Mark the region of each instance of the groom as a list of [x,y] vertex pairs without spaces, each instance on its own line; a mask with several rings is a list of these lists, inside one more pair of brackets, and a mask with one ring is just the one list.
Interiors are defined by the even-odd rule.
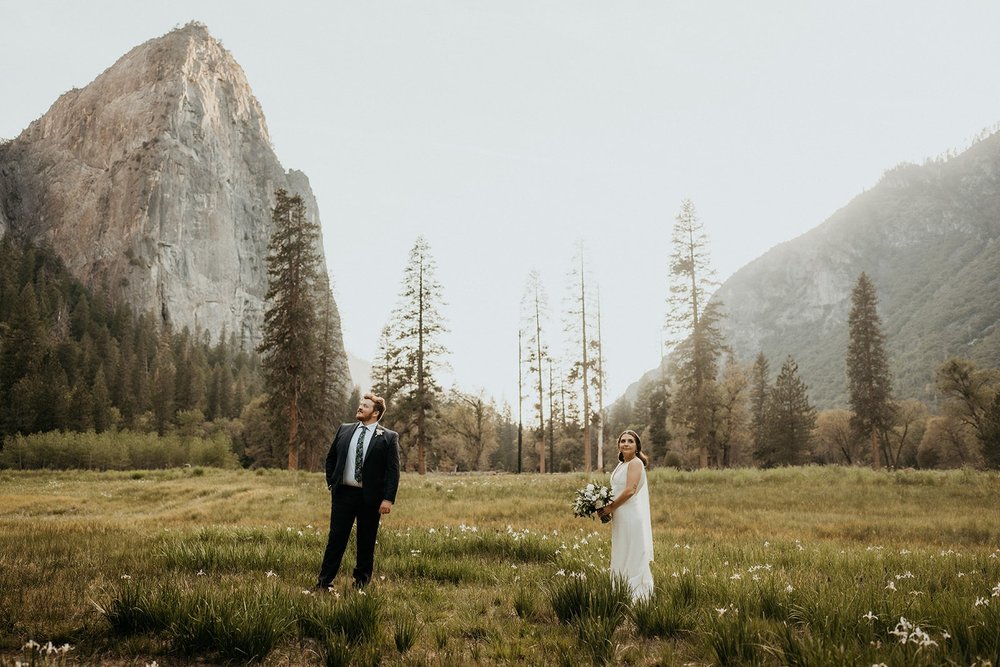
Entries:
[[368,392],[360,403],[356,413],[357,422],[340,425],[326,459],[326,483],[332,494],[332,503],[329,536],[316,588],[327,589],[338,572],[349,539],[353,523],[357,522],[357,558],[353,576],[356,587],[364,587],[371,580],[377,531],[381,514],[389,514],[395,501],[399,478],[398,434],[377,424],[387,409],[384,399]]

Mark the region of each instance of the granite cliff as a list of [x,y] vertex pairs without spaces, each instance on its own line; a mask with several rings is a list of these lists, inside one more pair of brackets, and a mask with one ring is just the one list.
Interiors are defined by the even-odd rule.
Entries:
[[281,187],[304,196],[310,218],[318,222],[319,213],[305,173],[284,170],[273,150],[263,112],[240,66],[203,25],[193,23],[134,48],[84,88],[65,92],[42,117],[0,150],[0,234],[6,228],[54,248],[71,271],[89,286],[126,300],[139,311],[152,312],[178,329],[185,326],[218,335],[224,328],[252,345],[260,339],[267,279],[266,259],[275,189]]

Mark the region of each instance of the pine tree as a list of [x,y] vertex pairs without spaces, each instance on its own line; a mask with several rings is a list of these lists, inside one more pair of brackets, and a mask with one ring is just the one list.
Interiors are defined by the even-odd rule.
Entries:
[[417,237],[404,272],[399,307],[394,314],[395,325],[389,328],[396,333],[403,374],[395,409],[404,416],[413,433],[417,452],[417,472],[425,475],[427,452],[432,440],[432,417],[440,399],[441,391],[435,375],[442,366],[446,351],[439,339],[446,331],[440,308],[443,304],[441,287],[435,277],[436,266],[427,243],[423,237]]
[[643,441],[649,443],[644,449],[662,461],[666,460],[670,443],[670,432],[667,425],[670,406],[670,393],[665,372],[662,368],[652,379],[641,382],[636,408],[638,413],[635,417],[635,424],[630,419],[628,423],[618,425],[615,430],[619,432],[628,428],[637,428],[641,422],[645,424],[645,429],[638,428],[646,431]]
[[579,387],[580,393],[578,397],[573,397],[574,389],[567,388],[567,398],[562,402],[568,413],[578,412],[576,419],[583,431],[583,446],[584,472],[590,472],[593,468],[593,450],[591,431],[592,412],[591,397],[594,375],[597,371],[598,357],[594,354],[595,342],[595,331],[593,317],[596,312],[588,284],[588,272],[586,266],[584,249],[582,243],[577,246],[576,255],[573,259],[569,275],[569,305],[565,312],[567,333],[569,337],[567,349],[569,362],[567,381],[571,387]]
[[22,287],[13,306],[9,312],[7,327],[0,350],[0,425],[6,434],[34,432],[36,399],[35,392],[40,389],[38,376],[50,345],[39,310],[34,287],[29,283]]
[[300,450],[308,448],[308,436],[300,429],[305,405],[304,394],[318,361],[316,288],[320,274],[321,257],[317,249],[320,235],[318,224],[308,219],[302,198],[298,195],[291,196],[283,188],[275,192],[276,202],[272,214],[274,230],[270,240],[267,264],[269,281],[266,302],[263,338],[257,350],[263,355],[263,368],[268,394],[268,407],[277,431],[285,433],[288,470],[298,470]]
[[810,450],[813,431],[816,423],[816,412],[810,403],[808,396],[808,389],[799,376],[797,365],[793,358],[789,355],[780,370],[768,400],[768,423],[772,431],[764,448],[755,450],[755,458],[764,467],[772,467],[782,465],[797,465],[804,462]]
[[356,408],[360,403],[362,397],[359,385],[354,385],[354,386],[344,406],[344,411],[342,414],[341,422],[349,422],[353,420],[356,413]]
[[763,352],[759,352],[750,373],[750,427],[753,451],[765,451],[770,430],[767,420],[767,411],[769,394],[771,390],[769,361]]
[[537,416],[536,447],[539,463],[539,472],[545,473],[545,417],[544,413],[545,397],[543,375],[546,364],[550,362],[548,347],[543,336],[543,322],[547,321],[548,300],[539,275],[534,269],[529,275],[522,299],[522,320],[523,340],[527,354],[526,358],[528,378],[531,385],[533,394],[536,398],[533,406]]
[[719,358],[725,347],[718,323],[722,316],[720,303],[709,299],[716,285],[710,263],[708,238],[691,201],[684,200],[672,229],[667,329],[674,343],[677,357],[677,393],[675,418],[684,425],[699,452],[699,463],[702,468],[718,463],[718,454],[710,432],[710,428]]
[[165,325],[158,344],[152,374],[152,408],[156,430],[160,436],[164,436],[176,412],[176,369],[171,344],[171,333],[169,325]]
[[99,434],[109,429],[112,425],[112,404],[109,390],[107,386],[106,377],[103,366],[96,373],[93,386],[92,397],[93,421],[94,430]]
[[328,280],[322,275],[317,298],[319,307],[318,356],[318,362],[314,370],[314,376],[306,391],[309,407],[306,422],[308,437],[308,454],[306,458],[310,470],[319,470],[326,452],[325,448],[332,440],[341,416],[344,412],[351,382],[346,355],[342,343],[341,321]]
[[854,424],[860,435],[871,438],[873,449],[873,464],[875,468],[880,467],[880,462],[890,464],[888,435],[893,425],[892,392],[891,379],[880,318],[877,312],[877,297],[874,286],[865,272],[860,275],[852,293],[852,305],[848,320],[849,340],[847,359],[847,372],[851,407],[854,413]]
[[[398,345],[398,336],[392,329],[395,319],[381,329],[372,367],[372,391],[386,400],[387,405],[393,404],[397,393],[404,384],[402,352]],[[394,423],[397,419],[398,415],[388,417]],[[356,407],[361,395],[353,405]]]
[[596,437],[597,447],[597,453],[596,470],[604,471],[605,427],[606,418],[604,400],[604,392],[606,380],[605,363],[602,340],[601,309],[600,288],[598,284],[596,300],[597,311],[596,322],[596,339],[592,342],[595,358],[595,371],[592,381],[597,399],[597,409],[595,416],[597,433]]

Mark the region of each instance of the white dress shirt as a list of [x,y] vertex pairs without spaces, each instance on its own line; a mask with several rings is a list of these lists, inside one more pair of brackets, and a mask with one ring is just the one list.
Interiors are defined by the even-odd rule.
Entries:
[[343,484],[361,488],[361,483],[355,480],[355,464],[356,450],[362,425],[367,429],[363,445],[363,460],[366,458],[368,449],[378,425],[378,422],[366,426],[359,422],[355,431],[352,435],[352,439],[347,454],[342,482]]

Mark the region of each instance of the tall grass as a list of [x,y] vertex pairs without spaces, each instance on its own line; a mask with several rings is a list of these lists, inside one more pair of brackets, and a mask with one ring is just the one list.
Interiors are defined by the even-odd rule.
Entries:
[[653,598],[635,603],[608,574],[609,528],[570,516],[569,502],[583,475],[404,475],[397,504],[381,525],[373,581],[361,596],[349,584],[353,544],[331,594],[311,591],[325,543],[330,500],[321,474],[185,468],[113,472],[0,471],[0,664],[25,658],[21,648],[29,641],[73,644],[72,660],[82,663],[219,662],[278,664],[656,664],[765,664],[1000,665],[1000,513],[994,500],[1000,477],[992,472],[879,473],[847,469],[704,472],[650,471],[655,548]]

